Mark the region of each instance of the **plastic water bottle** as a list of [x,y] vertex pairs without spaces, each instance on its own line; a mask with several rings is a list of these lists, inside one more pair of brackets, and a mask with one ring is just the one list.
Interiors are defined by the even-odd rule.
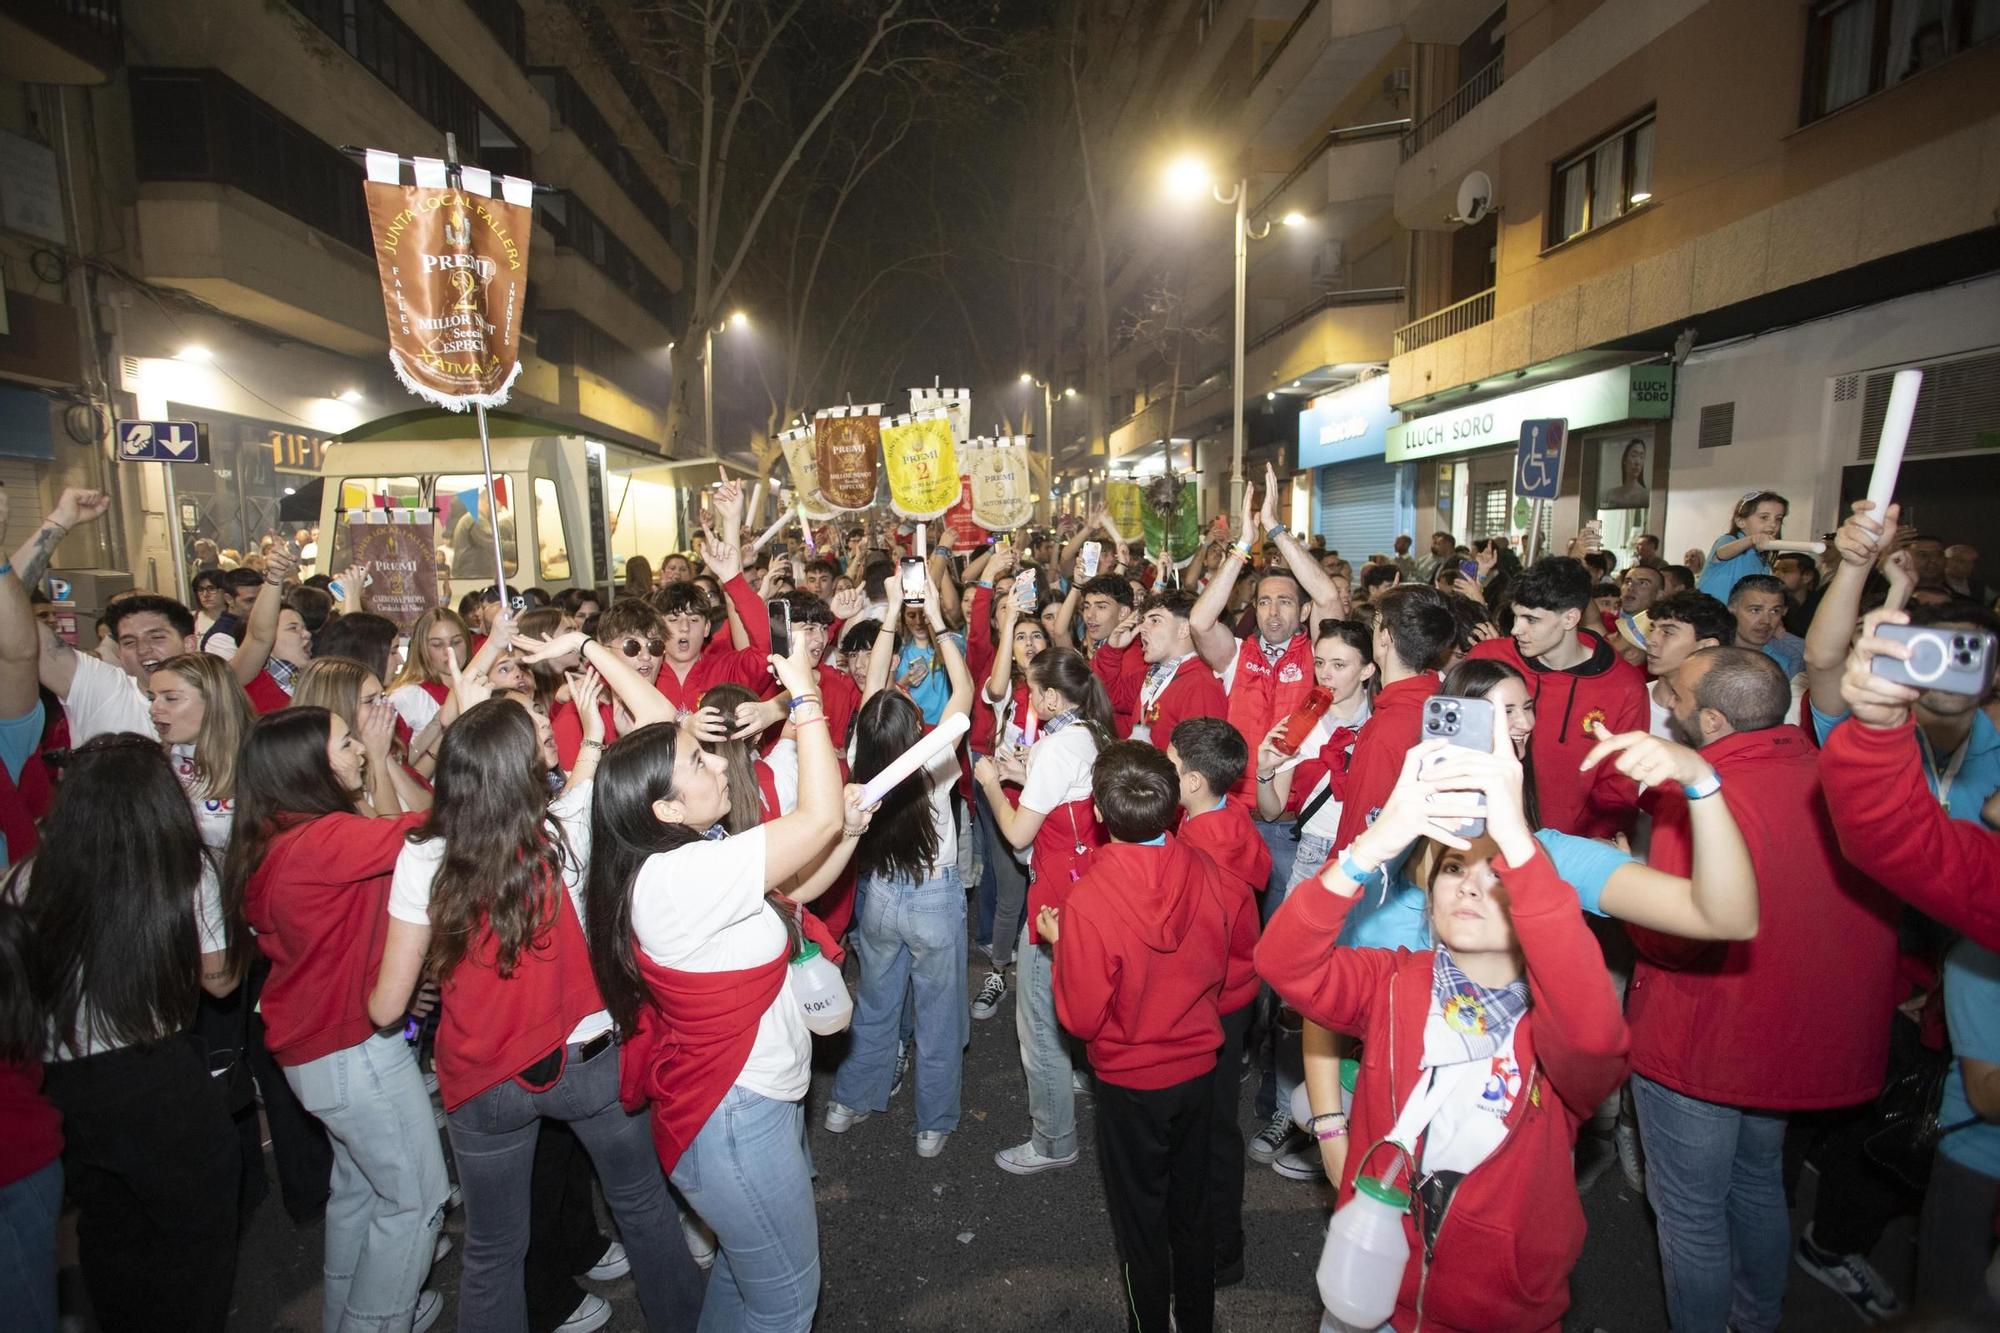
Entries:
[[1395,1307],[1410,1252],[1403,1221],[1411,1203],[1408,1193],[1373,1177],[1356,1177],[1354,1196],[1332,1216],[1316,1275],[1324,1310],[1340,1323],[1362,1329],[1376,1329],[1388,1321]]
[[853,1002],[839,969],[823,956],[818,944],[808,941],[791,961],[791,981],[793,989],[803,1008],[807,1025],[817,1035],[833,1035],[845,1030],[851,1021]]

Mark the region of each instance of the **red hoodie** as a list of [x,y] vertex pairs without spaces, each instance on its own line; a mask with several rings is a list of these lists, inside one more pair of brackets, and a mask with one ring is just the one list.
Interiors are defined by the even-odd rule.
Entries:
[[1118,692],[1132,704],[1130,714],[1119,714],[1121,738],[1148,740],[1164,754],[1175,726],[1184,719],[1200,717],[1227,718],[1230,704],[1214,671],[1195,653],[1183,659],[1170,680],[1150,705],[1143,703],[1144,683],[1151,668],[1137,649],[1128,654]]
[[[1572,1152],[1580,1125],[1625,1077],[1628,1035],[1596,940],[1583,920],[1573,889],[1559,878],[1545,853],[1516,867],[1497,857],[1492,864],[1507,890],[1511,920],[1525,960],[1531,1000],[1514,1033],[1514,1050],[1524,1078],[1500,1147],[1462,1179],[1446,1208],[1429,1261],[1413,1214],[1404,1223],[1411,1254],[1391,1324],[1400,1331],[1419,1327],[1431,1333],[1471,1330],[1493,1333],[1556,1328],[1569,1304],[1568,1277],[1584,1245],[1585,1219],[1573,1182]],[[1424,1028],[1432,1003],[1434,952],[1334,947],[1342,922],[1357,899],[1331,894],[1318,878],[1301,883],[1270,921],[1256,956],[1260,971],[1285,1000],[1313,1023],[1362,1038],[1360,1076],[1350,1117],[1349,1141],[1364,1148],[1385,1137],[1419,1082]],[[1350,1151],[1338,1201],[1348,1202],[1364,1152]],[[1370,1170],[1388,1167],[1389,1154],[1375,1153]]]
[[1423,703],[1439,690],[1439,676],[1427,671],[1385,686],[1376,697],[1372,712],[1358,733],[1347,774],[1339,827],[1333,843],[1333,854],[1343,852],[1384,807],[1400,776],[1406,754],[1421,738]]
[[[1627,926],[1640,952],[1627,996],[1635,1069],[1651,1079],[1701,1101],[1785,1111],[1849,1106],[1876,1096],[1885,1070],[1892,1012],[1903,994],[1897,979],[1897,932],[1901,906],[1843,860],[1819,785],[1817,754],[1797,727],[1781,726],[1726,736],[1701,750],[1723,780],[1720,795],[1736,819],[1751,857],[1759,893],[1759,930],[1752,941],[1698,944]],[[1686,799],[1671,791],[1658,801],[1648,862],[1668,874],[1687,875],[1691,863]]]
[[1939,805],[1925,779],[1913,721],[1888,731],[1854,722],[1834,728],[1823,748],[1820,778],[1843,853],[1856,868],[1908,903],[1989,949],[2000,951],[2000,834],[1949,817]]
[[1108,640],[1090,655],[1091,668],[1105,688],[1112,707],[1116,733],[1121,739],[1130,738],[1140,692],[1147,667],[1140,646],[1136,639],[1124,648],[1115,647]]
[[[724,584],[724,591],[735,607],[751,643],[742,650],[730,648],[713,652],[701,651],[689,667],[685,677],[678,675],[670,662],[662,660],[655,684],[660,693],[685,712],[699,707],[699,699],[711,686],[728,681],[742,684],[762,698],[770,681],[770,640],[767,608],[740,573]],[[727,636],[727,628],[715,632]]]
[[1228,967],[1228,925],[1209,861],[1170,834],[1161,845],[1112,843],[1095,851],[1085,876],[1071,886],[1062,910],[1054,952],[1053,983],[1058,1016],[1065,1029],[1086,1043],[1092,1067],[1100,1078],[1119,1087],[1160,1090],[1201,1076],[1214,1068],[1223,1037],[1217,1005]]
[[1272,865],[1271,853],[1241,803],[1224,802],[1213,810],[1184,819],[1178,832],[1182,843],[1209,859],[1212,883],[1228,924],[1229,956],[1226,978],[1218,1005],[1220,1014],[1232,1015],[1256,998],[1260,985],[1253,960],[1260,932],[1260,916],[1255,895],[1266,887]]
[[[1537,712],[1530,744],[1543,827],[1585,837],[1611,837],[1621,832],[1626,801],[1612,765],[1606,764],[1586,775],[1580,763],[1597,742],[1591,726],[1599,722],[1612,732],[1648,731],[1651,717],[1644,672],[1623,660],[1602,637],[1582,629],[1578,637],[1592,652],[1583,663],[1565,670],[1544,665],[1542,659],[1524,658],[1514,638],[1498,637],[1476,645],[1466,656],[1505,662],[1526,677]],[[1600,804],[1592,804],[1593,789],[1605,783]]]

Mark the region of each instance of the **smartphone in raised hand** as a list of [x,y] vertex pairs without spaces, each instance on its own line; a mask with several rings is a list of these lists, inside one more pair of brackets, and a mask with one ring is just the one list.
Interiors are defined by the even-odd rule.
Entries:
[[792,643],[791,632],[792,628],[791,605],[787,598],[777,597],[767,601],[768,626],[772,653],[782,657],[790,657]]
[[913,556],[901,557],[899,564],[899,577],[903,599],[906,604],[922,603],[927,593],[925,561]]
[[[1495,719],[1494,705],[1489,699],[1436,695],[1425,701],[1422,725],[1422,740],[1443,739],[1451,746],[1492,753]],[[1456,830],[1461,836],[1473,838],[1484,834],[1486,821],[1483,816],[1469,819]],[[1433,767],[1446,756],[1434,755],[1424,763],[1426,769]],[[1474,793],[1475,797],[1482,810],[1486,799],[1483,793]]]

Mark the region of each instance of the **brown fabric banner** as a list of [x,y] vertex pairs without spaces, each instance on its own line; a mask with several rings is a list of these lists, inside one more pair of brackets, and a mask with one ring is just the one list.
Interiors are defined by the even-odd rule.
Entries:
[[[519,335],[525,295],[532,214],[528,182],[503,181],[505,192],[523,200],[519,204],[463,186],[434,188],[370,179],[365,187],[387,318],[392,365],[406,389],[454,412],[479,404],[491,408],[504,404],[519,368]],[[492,183],[484,173],[468,172],[467,181]]]
[[879,404],[823,409],[815,419],[815,450],[820,492],[828,505],[848,512],[866,509],[874,505],[881,449]]
[[[439,605],[438,572],[434,525],[430,523],[354,521],[351,515],[348,522],[350,562],[366,569],[362,602],[363,610],[395,621],[400,631],[409,634],[419,616]],[[365,514],[392,516],[404,511],[370,510]]]

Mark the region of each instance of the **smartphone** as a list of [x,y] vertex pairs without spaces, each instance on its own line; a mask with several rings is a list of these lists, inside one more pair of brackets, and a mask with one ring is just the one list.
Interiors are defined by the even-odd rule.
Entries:
[[1459,572],[1462,576],[1476,582],[1479,576],[1477,563],[1473,560],[1463,560],[1458,563]]
[[[1494,706],[1489,699],[1436,695],[1426,701],[1422,725],[1422,740],[1444,739],[1449,745],[1488,753],[1492,751],[1495,722]],[[1485,832],[1485,818],[1479,817],[1468,820],[1456,830],[1462,837],[1478,837]],[[1482,809],[1485,801],[1484,793],[1474,793]],[[1434,756],[1427,767],[1443,756]]]
[[772,653],[782,657],[789,657],[792,645],[791,626],[791,605],[788,599],[780,597],[771,599],[767,604],[769,634]]
[[1032,614],[1035,608],[1037,597],[1037,571],[1031,567],[1019,571],[1012,586],[1012,594],[1015,606],[1021,611]]
[[1080,581],[1088,581],[1097,577],[1101,561],[1102,547],[1098,541],[1090,541],[1083,544],[1079,553],[1078,565]]
[[1892,682],[1945,693],[1983,697],[1993,684],[1996,665],[1996,640],[1992,632],[1974,629],[1883,624],[1876,631],[1880,637],[1908,645],[1912,651],[1908,662],[1885,656],[1874,657],[1869,665],[1872,674]]
[[899,560],[899,578],[904,601],[908,603],[920,602],[925,598],[927,590],[924,560],[911,556],[905,556]]

